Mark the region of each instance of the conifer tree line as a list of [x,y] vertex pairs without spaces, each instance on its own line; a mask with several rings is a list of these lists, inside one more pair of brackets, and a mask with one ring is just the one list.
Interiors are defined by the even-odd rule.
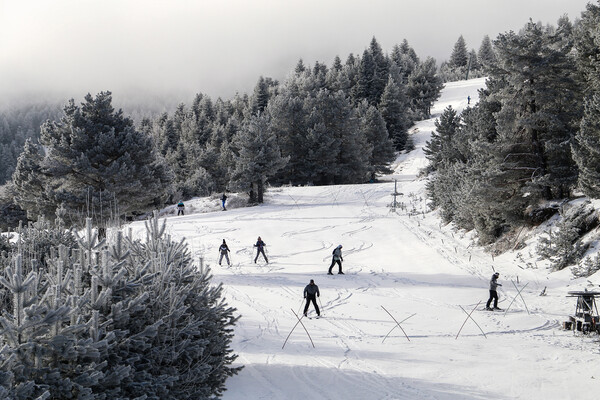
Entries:
[[99,239],[90,217],[80,235],[64,228],[63,213],[59,213],[54,223],[42,219],[19,230],[18,243],[9,244],[0,239],[0,248],[9,249],[0,254],[0,356],[0,398],[17,400],[40,399],[212,399],[220,397],[225,389],[225,380],[242,369],[231,365],[236,358],[230,346],[236,321],[235,309],[228,306],[222,297],[222,287],[210,284],[210,269],[195,265],[185,242],[174,242],[165,232],[165,220],[161,224],[156,213],[146,224],[147,236],[145,241],[135,240],[128,234],[119,232],[108,241]]
[[462,35],[460,35],[452,50],[449,60],[441,64],[439,72],[439,76],[444,82],[464,80],[465,79],[487,76],[491,67],[495,65],[497,61],[496,53],[490,37],[486,34],[483,38],[478,51],[474,49],[468,50],[466,41]]
[[478,104],[459,115],[449,106],[436,122],[436,129],[424,151],[431,162],[428,192],[434,207],[438,207],[444,220],[465,229],[476,229],[482,243],[491,243],[514,228],[539,223],[557,211],[553,204],[571,198],[580,192],[595,199],[600,193],[600,115],[599,111],[600,85],[600,6],[589,4],[581,19],[573,25],[566,17],[560,18],[556,26],[543,26],[530,21],[519,31],[500,34],[493,43],[497,61],[490,68],[486,88],[480,91]]
[[433,103],[439,96],[442,86],[434,59],[420,60],[406,39],[386,55],[374,37],[361,55],[350,54],[344,62],[336,56],[331,66],[318,62],[308,67],[301,59],[283,82],[260,76],[252,94],[237,95],[231,100],[213,99],[204,94],[197,94],[190,105],[180,104],[174,112],[143,119],[138,126],[120,110],[113,109],[111,92],[87,95],[81,105],[72,100],[64,107],[61,119],[41,124],[39,140],[27,140],[16,163],[11,182],[2,189],[0,196],[3,211],[11,222],[26,219],[11,208],[16,205],[26,212],[30,221],[42,216],[52,220],[58,207],[64,206],[67,211],[65,219],[69,225],[91,216],[97,224],[108,219],[156,208],[183,199],[229,190],[251,194],[250,202],[262,202],[266,184],[319,185],[368,182],[376,179],[377,174],[386,172],[396,152],[412,148],[407,131],[415,120],[428,118]]
[[318,62],[308,67],[301,59],[283,82],[260,77],[251,95],[237,95],[231,100],[213,99],[199,93],[190,106],[182,105],[171,115],[165,114],[154,120],[144,120],[142,130],[152,137],[157,148],[174,172],[175,193],[184,198],[227,190],[253,192],[260,203],[265,183],[302,185],[311,184],[357,183],[374,179],[376,174],[387,170],[387,166],[394,158],[394,152],[410,147],[407,130],[414,121],[427,116],[441,89],[434,59],[421,61],[406,40],[393,48],[390,54],[385,54],[374,37],[361,56],[350,54],[344,62],[336,56],[331,66]]

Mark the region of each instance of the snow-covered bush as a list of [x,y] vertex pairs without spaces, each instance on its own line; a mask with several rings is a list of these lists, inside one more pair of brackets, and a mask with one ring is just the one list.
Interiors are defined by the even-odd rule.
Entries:
[[184,240],[176,243],[164,234],[165,224],[161,225],[156,215],[148,222],[146,242],[136,241],[117,233],[112,243],[99,242],[89,218],[83,236],[77,238],[77,246],[69,248],[63,244],[46,259],[46,265],[23,258],[22,254],[14,254],[11,264],[0,274],[1,294],[5,299],[0,319],[0,398],[21,399],[69,398],[86,399],[207,399],[221,396],[225,380],[240,370],[231,366],[235,356],[229,346],[233,335],[232,328],[236,321],[235,310],[226,305],[221,295],[221,286],[210,286],[210,270],[195,268]]
[[542,259],[547,259],[551,261],[553,269],[557,270],[561,270],[570,265],[577,264],[582,258],[588,246],[581,241],[581,237],[599,225],[599,221],[597,212],[588,201],[570,209],[562,215],[562,220],[558,222],[556,231],[550,232],[548,237],[541,237],[537,250]]

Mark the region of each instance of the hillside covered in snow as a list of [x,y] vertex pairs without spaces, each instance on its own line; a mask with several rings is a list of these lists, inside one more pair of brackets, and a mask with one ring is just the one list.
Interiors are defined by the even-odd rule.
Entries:
[[[461,112],[467,105],[467,95],[476,103],[478,89],[485,85],[484,78],[447,84],[431,113],[433,118],[416,124],[410,131],[416,149],[397,158],[393,173],[376,184],[271,188],[266,194],[265,203],[255,207],[237,207],[234,198],[227,212],[220,211],[217,199],[199,198],[186,203],[186,216],[176,216],[174,210],[164,210],[169,232],[175,239],[186,238],[197,260],[212,268],[214,284],[223,283],[226,300],[241,316],[235,328],[234,350],[239,356],[235,364],[246,366],[238,375],[228,379],[225,399],[596,399],[600,372],[598,336],[585,336],[561,329],[561,323],[575,310],[575,300],[566,297],[568,291],[596,287],[600,283],[597,274],[589,279],[573,279],[569,269],[553,273],[535,254],[536,235],[520,238],[526,246],[495,257],[477,245],[473,235],[442,224],[436,212],[429,209],[425,191],[426,180],[418,172],[428,164],[422,151],[442,111],[449,105]],[[294,313],[301,315],[304,304],[303,290],[312,278],[319,287],[322,318],[303,318],[301,327]],[[500,307],[508,311],[484,312],[490,278],[494,271],[500,272]],[[343,275],[327,275],[333,248],[343,244]],[[218,265],[218,248],[224,238],[231,250],[232,266]],[[254,264],[256,239],[260,236],[266,244],[268,264],[261,258]],[[139,221],[131,225],[134,235],[144,235],[144,224]],[[397,209],[391,208],[395,183],[399,192]],[[401,324],[406,336],[388,312]],[[309,317],[316,316],[311,305]]]

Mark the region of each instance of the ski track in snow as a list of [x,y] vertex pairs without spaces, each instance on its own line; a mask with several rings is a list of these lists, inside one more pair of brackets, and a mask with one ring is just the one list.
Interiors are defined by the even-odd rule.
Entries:
[[[545,271],[521,270],[509,255],[495,259],[474,245],[467,234],[453,231],[451,226],[442,226],[435,212],[429,211],[424,192],[425,181],[417,177],[419,169],[425,166],[422,148],[434,127],[435,118],[419,122],[412,131],[416,150],[399,156],[389,181],[375,184],[273,189],[267,192],[265,205],[168,219],[168,231],[174,238],[187,237],[196,257],[202,256],[212,268],[215,283],[223,282],[225,300],[240,313],[232,346],[239,357],[235,365],[246,365],[239,375],[229,378],[223,399],[378,399],[508,399],[591,398],[596,391],[592,375],[600,379],[600,368],[595,360],[600,350],[592,337],[581,337],[559,329],[562,318],[563,293],[553,292],[547,297],[536,296],[547,284]],[[438,117],[448,104],[461,112],[466,106],[467,93],[477,102],[477,89],[483,85],[483,78],[447,85],[431,113]],[[500,305],[507,308],[517,293],[510,281],[530,282],[523,292],[530,314],[520,298],[515,299],[508,313],[481,311],[486,302],[488,281],[494,268],[501,271]],[[303,288],[313,278],[322,290],[318,302],[323,318],[301,319],[316,345],[314,349],[303,327],[298,324],[283,349],[283,344],[304,307]],[[326,275],[336,245],[343,244],[344,275]],[[218,266],[218,245],[225,238],[231,249],[232,267]],[[261,258],[254,264],[256,237],[260,235],[265,242],[269,265]],[[487,340],[472,321],[468,319],[457,339],[457,332],[467,317],[459,305],[469,312],[479,303],[472,316],[485,332]],[[390,208],[395,177],[398,181],[400,207],[394,213]],[[385,307],[398,321],[416,314],[401,324],[410,342],[381,306]],[[133,224],[133,232],[141,236],[143,224]],[[308,315],[315,315],[311,304]]]

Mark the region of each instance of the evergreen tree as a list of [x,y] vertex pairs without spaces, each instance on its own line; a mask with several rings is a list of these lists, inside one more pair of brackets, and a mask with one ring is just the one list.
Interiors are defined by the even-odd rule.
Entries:
[[588,4],[574,35],[574,40],[577,51],[577,61],[578,71],[584,82],[584,90],[586,97],[583,116],[580,124],[580,128],[573,145],[573,156],[579,169],[578,186],[589,197],[598,198],[600,194],[600,185],[598,181],[600,174],[600,154],[598,153],[600,141],[600,121],[598,115],[600,108],[600,78],[598,74],[600,67],[600,51],[599,47],[600,23],[600,6]]
[[302,59],[299,59],[294,70],[297,75],[302,74],[306,69]]
[[269,177],[274,175],[285,166],[289,159],[282,157],[277,141],[277,137],[271,130],[269,126],[269,121],[266,115],[252,116],[243,126],[233,139],[235,148],[239,149],[237,154],[234,154],[235,164],[232,174],[232,182],[233,186],[242,190],[246,190],[250,184],[257,196],[257,201],[262,204],[263,200],[264,187]]
[[585,89],[586,94],[595,94],[600,92],[600,79],[598,73],[600,70],[600,4],[596,5],[588,3],[580,21],[577,25],[574,35],[574,44],[577,51],[576,59],[579,73],[580,73],[585,84]]
[[485,35],[482,41],[479,49],[477,54],[479,62],[484,69],[487,70],[495,65],[497,61],[497,58],[491,41],[488,35]]
[[251,102],[252,106],[252,111],[254,115],[258,115],[264,112],[269,100],[269,88],[267,83],[265,79],[261,76],[258,81],[255,87]]
[[389,66],[388,61],[375,37],[373,37],[369,47],[369,52],[371,53],[374,64],[374,69],[371,84],[371,91],[368,99],[371,105],[378,105],[388,82]]
[[439,165],[444,161],[454,163],[459,157],[458,153],[454,148],[453,140],[460,125],[460,117],[452,107],[448,106],[441,115],[439,119],[436,119],[435,124],[436,130],[431,135],[431,139],[426,144],[423,150],[429,162],[428,170],[432,171],[437,170]]
[[390,77],[383,94],[379,108],[386,123],[386,127],[390,138],[393,142],[396,150],[404,150],[408,137],[408,129],[412,123],[409,113],[409,108],[408,99],[405,92],[405,88],[399,84]]
[[[184,242],[172,242],[165,234],[165,224],[160,225],[156,212],[154,218],[147,223],[147,240],[142,242],[124,238],[119,232],[111,243],[100,242],[89,218],[77,245],[60,245],[57,251],[45,254],[46,262],[41,264],[35,259],[17,253],[0,278],[0,283],[8,294],[1,305],[0,396],[13,399],[54,398],[105,399],[112,398],[183,399],[214,398],[222,394],[226,378],[235,374],[241,369],[230,365],[236,359],[230,347],[235,310],[227,306],[222,298],[220,286],[210,286],[210,270],[196,268],[191,261],[191,256]],[[47,227],[32,227],[26,239],[35,242]]]
[[600,198],[600,94],[596,94],[586,99],[583,117],[581,121],[580,128],[572,145],[574,159],[577,164],[579,170],[578,181],[578,186],[583,192],[586,195],[593,198]]
[[467,48],[466,43],[462,35],[460,36],[455,44],[452,52],[450,58],[449,62],[450,66],[455,68],[466,67],[468,63],[468,52]]
[[374,96],[372,95],[373,91],[373,80],[375,73],[376,66],[370,51],[365,50],[360,60],[360,63],[357,80],[353,95],[355,103],[357,103],[365,99],[369,102],[370,105],[376,105]]
[[443,83],[436,73],[437,71],[435,59],[429,57],[426,61],[419,65],[412,75],[409,78],[407,89],[408,96],[410,100],[412,110],[420,117],[424,119],[429,117],[432,104],[439,98]]
[[376,174],[390,173],[389,164],[395,159],[394,144],[390,138],[386,127],[386,123],[380,112],[374,106],[368,106],[367,102],[363,101],[359,106],[357,110],[360,123],[360,129],[361,133],[367,140],[368,144],[372,147],[371,154],[369,161],[371,173],[371,180],[376,180]]
[[[64,107],[64,116],[60,122],[47,122],[42,126],[40,142],[45,148],[45,155],[40,161],[40,156],[29,152],[24,154],[20,167],[15,173],[15,186],[19,204],[24,204],[29,213],[53,218],[55,209],[64,202],[72,218],[78,218],[78,213],[88,209],[94,209],[100,219],[107,218],[102,212],[115,212],[120,215],[161,204],[168,185],[171,179],[161,157],[154,152],[151,139],[136,130],[131,120],[123,116],[122,111],[115,112],[111,104],[111,92],[102,92],[94,98],[88,94],[80,108],[72,100]],[[40,187],[32,192],[33,181]]]

